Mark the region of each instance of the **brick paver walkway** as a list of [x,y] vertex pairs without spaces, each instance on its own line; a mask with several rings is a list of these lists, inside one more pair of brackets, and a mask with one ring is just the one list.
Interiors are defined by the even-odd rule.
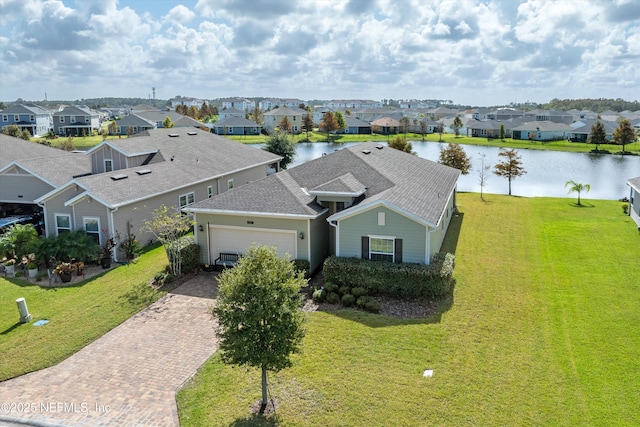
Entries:
[[0,423],[14,419],[27,423],[72,426],[179,426],[175,393],[217,349],[215,326],[210,310],[217,287],[214,274],[200,274],[58,365],[0,383]]

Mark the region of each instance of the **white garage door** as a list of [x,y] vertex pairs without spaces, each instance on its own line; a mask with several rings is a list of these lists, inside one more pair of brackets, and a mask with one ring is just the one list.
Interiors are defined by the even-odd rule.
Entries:
[[291,259],[297,258],[296,243],[296,239],[297,235],[295,231],[285,230],[255,229],[249,229],[241,227],[232,227],[210,226],[210,238],[211,260],[215,260],[221,253],[238,253],[243,254],[247,252],[247,248],[253,245],[261,245],[276,246],[280,258],[289,253]]

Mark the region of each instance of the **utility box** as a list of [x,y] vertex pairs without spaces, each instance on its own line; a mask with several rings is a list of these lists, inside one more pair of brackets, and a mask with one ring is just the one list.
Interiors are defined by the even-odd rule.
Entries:
[[20,319],[19,322],[21,323],[25,323],[29,322],[32,318],[31,314],[29,314],[25,298],[18,298],[16,301],[20,315]]

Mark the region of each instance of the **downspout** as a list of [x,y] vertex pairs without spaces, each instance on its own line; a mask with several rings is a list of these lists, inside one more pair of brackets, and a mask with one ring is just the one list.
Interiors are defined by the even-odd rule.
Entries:
[[207,259],[209,266],[211,263],[210,242],[210,226],[208,221],[207,224],[206,232],[207,250]]
[[72,205],[73,224],[73,230],[77,230],[78,229],[77,224],[76,216],[75,211],[75,204]]
[[335,228],[335,248],[334,246],[335,252],[335,256],[338,257],[339,255],[339,234],[338,227],[337,223],[333,224],[335,223],[331,221],[329,221],[329,223],[331,226]]
[[44,221],[45,233],[44,232],[45,237],[48,237],[49,235],[48,216],[46,208],[46,203],[44,202],[40,202],[36,205],[40,206],[43,210]]
[[[111,232],[115,232],[115,224],[113,216],[113,213],[117,211],[118,207],[112,208],[114,209],[109,210],[108,206],[107,208],[107,217],[109,224],[109,230],[111,230]],[[117,246],[118,242],[116,242],[116,247],[114,249],[113,253],[112,258],[115,262],[119,261],[117,259]],[[115,235],[114,233],[114,237],[115,239]],[[109,235],[108,238],[110,238]]]
[[430,229],[427,233],[427,241],[426,250],[427,248],[425,264],[428,265],[430,264],[431,255],[430,251],[431,247],[431,241],[430,243],[431,237],[431,233],[437,229],[437,225],[436,228]]

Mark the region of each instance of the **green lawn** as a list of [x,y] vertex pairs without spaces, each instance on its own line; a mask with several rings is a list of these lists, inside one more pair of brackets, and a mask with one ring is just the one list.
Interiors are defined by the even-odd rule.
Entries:
[[[163,248],[157,247],[148,251],[132,264],[120,266],[92,279],[88,279],[80,284],[62,288],[45,288],[17,279],[0,279],[0,381],[53,365],[81,349],[160,297],[164,294],[147,286],[147,282],[158,271],[162,270],[168,262]],[[16,299],[25,298],[34,321],[20,325]],[[34,327],[33,322],[46,318],[50,323],[40,327]]]
[[[488,195],[488,202],[481,202],[478,194],[459,194],[460,216],[455,219],[445,246],[456,251],[456,285],[452,305],[433,317],[419,320],[398,320],[351,310],[309,313],[304,353],[296,358],[295,367],[271,376],[271,393],[279,402],[276,416],[265,419],[249,415],[249,405],[260,398],[260,372],[226,366],[214,355],[178,395],[181,426],[255,425],[311,426],[322,425],[356,425],[360,426],[415,425],[475,426],[486,425],[560,425],[640,425],[638,394],[640,386],[640,237],[632,220],[623,214],[618,201],[585,200],[582,208],[575,206],[575,199],[528,198]],[[422,377],[424,369],[435,369],[433,378]]]

